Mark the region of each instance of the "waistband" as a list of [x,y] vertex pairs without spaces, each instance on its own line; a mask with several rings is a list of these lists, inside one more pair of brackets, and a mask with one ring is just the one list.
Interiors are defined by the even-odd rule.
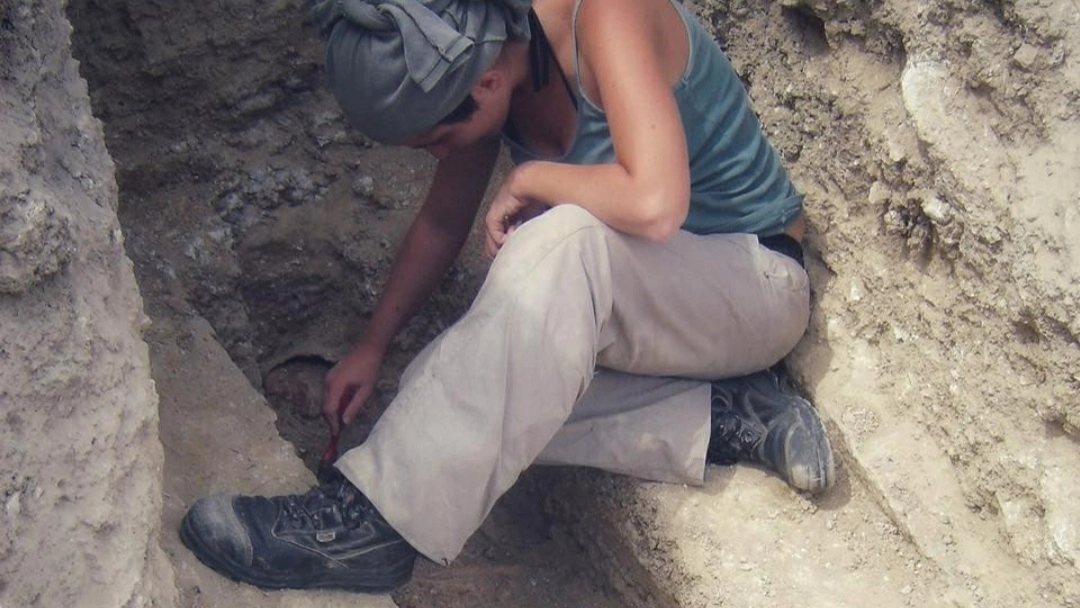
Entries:
[[802,246],[796,239],[785,233],[763,237],[759,237],[759,241],[760,245],[772,251],[788,256],[798,263],[801,267],[805,268],[804,257]]

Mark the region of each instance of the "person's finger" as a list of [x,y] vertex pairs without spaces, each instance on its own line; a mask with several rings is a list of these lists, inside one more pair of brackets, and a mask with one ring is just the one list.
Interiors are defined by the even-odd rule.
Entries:
[[339,387],[328,379],[324,384],[324,389],[322,413],[331,431],[331,435],[336,435],[340,430],[338,408],[336,404],[340,403],[341,391]]
[[502,232],[499,232],[494,234],[489,234],[489,257],[494,258],[497,254],[505,242],[506,237],[506,233]]
[[350,424],[363,407],[370,395],[371,391],[358,389],[353,393],[345,406],[341,415],[341,422],[346,425]]
[[489,259],[493,259],[497,253],[499,248],[492,231],[490,229],[484,231],[484,245],[486,254]]
[[493,204],[488,210],[484,217],[484,222],[485,228],[489,231],[497,230],[503,221],[504,213],[500,211],[499,206]]

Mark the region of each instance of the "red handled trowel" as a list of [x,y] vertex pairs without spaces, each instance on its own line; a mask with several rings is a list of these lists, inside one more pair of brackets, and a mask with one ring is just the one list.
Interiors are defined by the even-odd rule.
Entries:
[[338,450],[339,432],[332,432],[329,442],[323,452],[317,468],[316,475],[317,479],[320,484],[330,481],[340,474],[333,465],[338,457]]
[[355,391],[347,391],[342,397],[338,404],[336,415],[338,419],[338,423],[337,430],[332,430],[330,439],[322,454],[321,458],[316,471],[316,477],[320,484],[333,480],[341,475],[333,465],[338,457],[338,450],[340,431],[345,425],[343,418],[343,412],[353,395]]

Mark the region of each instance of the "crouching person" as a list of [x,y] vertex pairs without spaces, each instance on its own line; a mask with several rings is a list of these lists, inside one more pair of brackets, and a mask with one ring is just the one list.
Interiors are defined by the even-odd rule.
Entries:
[[452,561],[504,491],[533,463],[590,466],[653,480],[701,484],[706,463],[750,462],[766,467],[801,492],[820,492],[835,480],[832,450],[815,408],[794,392],[776,366],[804,334],[809,318],[809,290],[800,243],[805,229],[801,199],[761,130],[738,78],[719,46],[677,0],[329,0],[312,12],[325,38],[329,83],[351,124],[373,140],[425,149],[439,160],[433,184],[405,239],[363,339],[327,376],[324,412],[334,432],[353,419],[370,395],[388,345],[454,261],[470,233],[502,144],[517,164],[501,185],[483,219],[485,247],[494,262],[470,311],[419,354],[401,378],[400,391],[366,441],[336,460],[336,473],[305,495],[273,497],[219,496],[198,501],[182,521],[181,538],[200,560],[225,575],[266,588],[339,588],[369,592],[388,591],[408,581],[417,552],[444,565]]

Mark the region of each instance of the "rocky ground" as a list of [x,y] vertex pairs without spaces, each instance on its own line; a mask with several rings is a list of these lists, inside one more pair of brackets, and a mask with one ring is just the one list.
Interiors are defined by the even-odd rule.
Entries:
[[[755,108],[807,199],[814,314],[809,333],[790,361],[822,412],[840,456],[841,483],[825,496],[809,501],[752,467],[711,469],[702,489],[649,484],[587,471],[536,470],[504,500],[459,561],[446,570],[421,563],[414,583],[392,598],[365,598],[374,606],[791,606],[1074,606],[1080,604],[1080,450],[1080,311],[1076,291],[1080,233],[1080,7],[1072,0],[975,1],[699,0],[696,8],[724,45],[754,99]],[[318,44],[302,22],[302,2],[171,3],[158,0],[71,0],[65,21],[59,2],[0,1],[0,114],[0,401],[2,405],[0,606],[69,605],[90,597],[94,606],[343,605],[349,597],[264,594],[216,580],[176,546],[172,531],[185,504],[207,491],[302,488],[323,436],[312,410],[312,377],[347,350],[365,324],[399,239],[430,175],[431,161],[421,153],[375,147],[348,131],[322,87]],[[472,247],[444,280],[435,298],[398,341],[369,413],[346,439],[357,443],[395,392],[397,373],[415,351],[463,311],[486,268]],[[240,423],[200,426],[220,406]],[[210,432],[224,429],[241,448],[231,452]],[[289,475],[274,479],[254,462],[276,463]],[[134,263],[147,318],[121,246]]]

